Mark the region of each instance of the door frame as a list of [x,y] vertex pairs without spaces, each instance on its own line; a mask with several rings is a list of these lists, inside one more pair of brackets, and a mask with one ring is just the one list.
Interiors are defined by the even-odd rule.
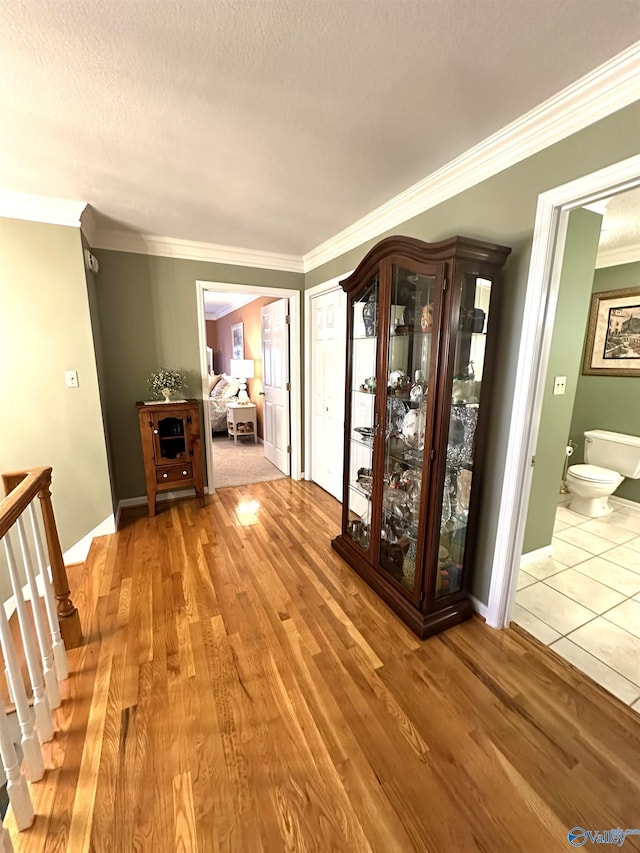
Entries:
[[[204,307],[204,295],[206,291],[228,292],[254,294],[258,297],[265,296],[289,299],[289,313],[291,320],[289,327],[289,370],[291,387],[290,404],[291,479],[301,480],[302,470],[302,431],[301,356],[300,352],[301,334],[301,294],[299,290],[252,285],[234,284],[227,282],[196,280],[196,287],[199,351],[205,433],[209,438],[211,434],[210,412],[207,403],[209,392],[205,379],[207,375],[206,342],[206,321]],[[211,440],[204,441],[207,476],[207,486],[205,491],[212,494],[215,490]]]
[[313,362],[311,358],[313,343],[313,332],[311,323],[312,313],[312,299],[340,288],[340,282],[352,273],[350,271],[323,282],[304,291],[304,314],[305,318],[304,331],[304,344],[305,360],[311,367],[311,372],[305,384],[304,406],[305,424],[305,448],[304,471],[303,477],[307,480],[312,481],[312,460],[313,456],[312,427],[311,428],[313,399],[312,391],[315,378],[313,374]]
[[574,209],[640,186],[640,154],[539,195],[535,221],[531,257],[524,308],[515,385],[494,554],[486,618],[487,624],[498,629],[509,625],[522,549],[532,476],[531,460],[535,454],[559,288],[569,214]]

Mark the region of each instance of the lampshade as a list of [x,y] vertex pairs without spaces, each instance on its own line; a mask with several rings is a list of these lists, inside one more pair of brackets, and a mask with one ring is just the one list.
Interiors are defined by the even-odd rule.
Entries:
[[254,378],[254,359],[231,359],[229,371],[230,375],[240,379]]

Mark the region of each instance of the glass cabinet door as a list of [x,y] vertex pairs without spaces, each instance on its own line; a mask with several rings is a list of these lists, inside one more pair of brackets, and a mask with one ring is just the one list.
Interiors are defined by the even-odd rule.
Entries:
[[346,535],[360,548],[369,554],[371,548],[372,500],[374,484],[374,455],[376,380],[378,345],[379,311],[379,278],[377,274],[368,286],[364,288],[356,298],[350,301],[352,342],[349,387],[349,433],[346,464],[348,475],[345,491],[346,507]]
[[490,280],[467,274],[464,278],[457,327],[452,390],[448,419],[446,468],[443,486],[435,592],[436,599],[460,591],[462,584],[462,572],[467,536],[469,505],[473,475],[473,455],[485,356],[485,345],[492,284]]
[[380,536],[380,568],[397,581],[408,595],[413,595],[421,566],[417,566],[419,523],[424,514],[422,482],[426,432],[431,421],[430,412],[432,405],[429,387],[432,380],[433,324],[440,307],[435,274],[420,273],[396,264],[391,264],[391,312],[387,343],[387,359],[386,402],[384,417],[384,440],[383,483]]
[[157,464],[168,464],[185,458],[186,452],[185,418],[181,416],[172,416],[154,415],[152,419],[155,457]]

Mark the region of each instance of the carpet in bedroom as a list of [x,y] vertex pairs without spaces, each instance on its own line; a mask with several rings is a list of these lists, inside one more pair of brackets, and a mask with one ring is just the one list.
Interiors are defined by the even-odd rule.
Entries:
[[281,471],[264,457],[264,447],[260,444],[255,445],[252,439],[240,439],[236,445],[225,435],[212,438],[213,457],[213,475],[215,488],[244,485],[256,482],[261,482],[280,479],[286,477]]

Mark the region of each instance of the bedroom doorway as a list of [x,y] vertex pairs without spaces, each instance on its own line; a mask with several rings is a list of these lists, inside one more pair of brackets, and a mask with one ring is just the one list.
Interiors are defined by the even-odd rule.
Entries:
[[[269,427],[272,408],[266,402],[270,390],[265,383],[272,375],[284,376],[284,396],[278,402],[280,413],[286,407],[287,436],[280,429],[278,444],[282,444],[292,478],[299,479],[301,474],[300,407],[300,291],[216,282],[197,281],[198,323],[204,421],[205,449],[208,491],[228,486],[239,486],[281,478],[286,476],[266,453],[265,426]],[[272,313],[267,306],[286,304],[288,310],[278,352],[270,354],[271,362],[265,375],[263,315]]]

